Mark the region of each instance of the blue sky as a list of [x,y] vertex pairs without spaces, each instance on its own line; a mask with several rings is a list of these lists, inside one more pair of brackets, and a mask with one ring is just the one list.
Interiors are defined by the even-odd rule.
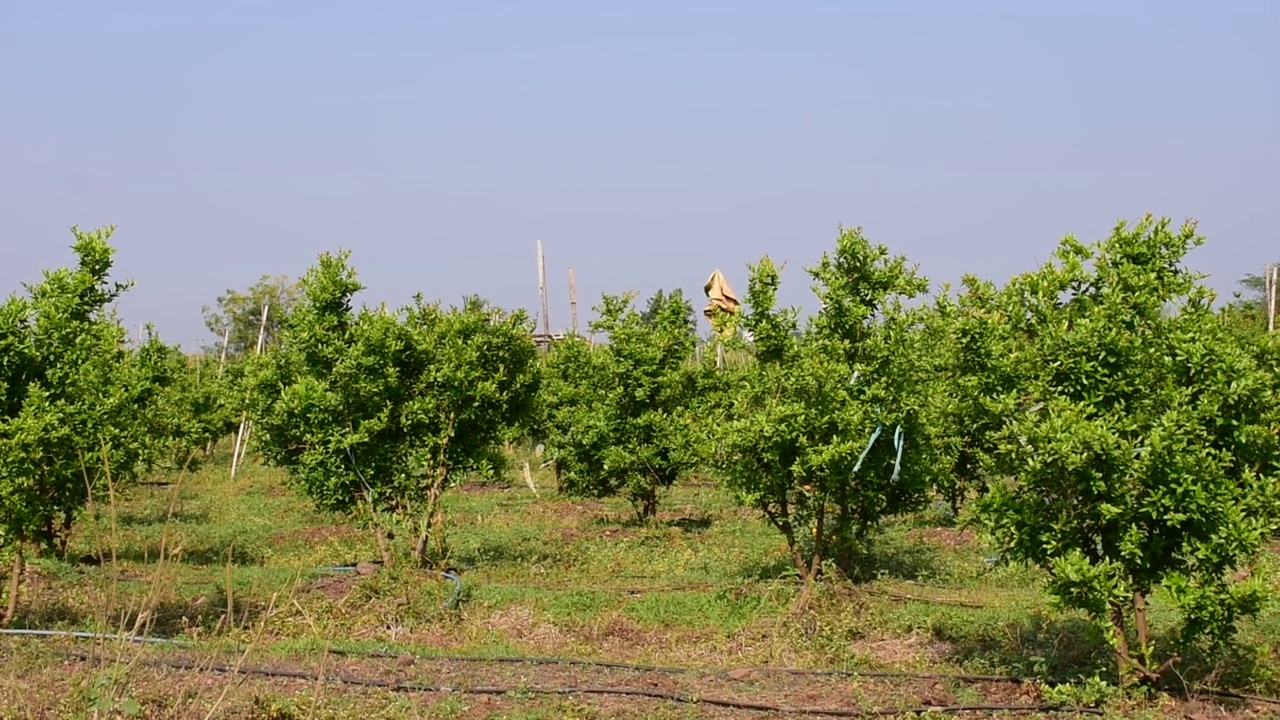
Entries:
[[913,259],[937,283],[970,271],[1000,281],[1045,259],[1064,233],[1092,239],[1145,212],[1198,219],[1209,241],[1190,260],[1223,293],[1280,251],[1280,3],[1267,0],[1128,2],[938,1],[538,3],[281,0],[176,2],[0,0],[0,292],[70,259],[68,226],[117,225],[118,275],[138,281],[120,305],[126,323],[154,322],[169,341],[206,340],[199,309],[226,288],[245,288],[264,272],[300,275],[323,249],[350,248],[369,303],[407,301],[415,291],[452,302],[473,291],[504,305],[536,309],[535,239],[546,243],[553,326],[568,323],[565,269],[574,265],[584,307],[606,292],[681,287],[697,297],[709,272],[721,267],[741,294],[747,263],[766,253],[786,262],[783,301],[809,304],[809,281],[799,270],[833,245],[838,225],[855,226]]

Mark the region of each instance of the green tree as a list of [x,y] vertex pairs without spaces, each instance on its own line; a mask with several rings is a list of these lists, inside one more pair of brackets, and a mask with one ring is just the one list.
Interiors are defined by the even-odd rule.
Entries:
[[817,578],[827,558],[853,573],[857,554],[882,517],[920,506],[927,490],[924,456],[906,445],[918,442],[924,370],[912,361],[917,314],[904,308],[904,301],[925,293],[928,284],[899,256],[891,256],[885,247],[871,244],[858,229],[842,229],[833,254],[825,254],[817,266],[808,269],[822,307],[800,332],[796,310],[775,307],[781,273],[767,256],[751,268],[743,327],[753,335],[756,361],[734,372],[721,433],[720,467],[726,484],[746,503],[757,508],[786,539],[798,571],[807,579]]
[[256,283],[244,291],[227,290],[217,298],[213,307],[204,306],[202,310],[206,326],[216,339],[212,348],[215,353],[221,353],[224,335],[227,339],[227,356],[236,357],[254,352],[262,322],[262,313],[265,305],[269,309],[264,332],[264,346],[273,346],[279,336],[282,320],[300,299],[302,290],[299,283],[284,276],[263,275]]
[[139,415],[152,442],[148,445],[153,452],[146,458],[147,468],[164,467],[171,470],[197,467],[200,456],[197,451],[234,431],[239,420],[232,400],[240,396],[240,390],[231,383],[232,375],[219,375],[217,365],[207,362],[200,356],[189,356],[176,346],[166,344],[148,328],[148,335],[142,345],[130,353],[129,367],[133,371],[132,384],[147,397],[138,396],[139,408],[147,410]]
[[130,284],[110,281],[114,249],[107,243],[114,229],[109,227],[92,232],[72,228],[77,266],[48,271],[39,283],[24,285],[26,296],[13,294],[0,307],[0,544],[14,549],[16,555],[7,620],[12,617],[24,548],[29,545],[64,555],[74,520],[92,494],[102,491],[110,478],[119,483],[133,478],[149,451],[144,423],[151,389],[134,375],[125,345],[125,332],[109,306]]
[[523,313],[506,314],[472,297],[460,308],[445,309],[420,299],[394,313],[372,309],[353,310],[352,297],[362,288],[344,254],[324,254],[302,281],[303,298],[283,320],[279,345],[255,362],[250,384],[256,437],[267,463],[289,469],[290,476],[323,509],[351,513],[374,526],[384,561],[393,559],[386,530],[407,525],[416,539],[411,552],[416,561],[443,560],[446,553],[442,496],[449,482],[494,463],[501,439],[531,413],[539,381],[530,323]]
[[643,314],[632,307],[632,296],[605,295],[596,309],[599,318],[590,326],[593,332],[608,334],[609,343],[593,349],[581,338],[569,338],[554,347],[546,366],[547,447],[561,474],[561,488],[569,494],[592,497],[626,496],[641,522],[656,516],[660,493],[697,468],[704,457],[697,420],[701,368],[691,362],[697,340],[693,309],[679,291],[667,294],[660,291],[652,297]]
[[1064,606],[1084,610],[1110,630],[1121,679],[1155,681],[1173,660],[1157,665],[1146,610],[1153,590],[1163,586],[1182,613],[1182,645],[1204,642],[1216,647],[1229,638],[1237,618],[1259,610],[1264,588],[1256,579],[1233,583],[1232,573],[1251,560],[1277,524],[1277,443],[1275,399],[1257,362],[1213,315],[1211,293],[1181,264],[1186,253],[1204,241],[1190,222],[1176,230],[1149,215],[1134,224],[1118,223],[1109,238],[1089,246],[1067,236],[1049,263],[1010,282],[1000,296],[1002,319],[1014,335],[1009,361],[1023,381],[1004,395],[1008,419],[1001,431],[995,465],[1016,481],[994,486],[981,505],[988,528],[1010,559],[1032,562],[1050,573],[1049,592]]
[[684,313],[681,317],[681,323],[677,324],[670,316],[664,321],[672,327],[682,326],[688,334],[697,335],[697,325],[692,305],[684,298],[682,290],[678,289],[672,291],[668,294],[663,289],[659,289],[649,298],[644,311],[640,313],[641,320],[646,324],[653,325],[660,322],[659,318],[665,313],[670,314],[673,308],[681,308]]
[[1010,349],[1010,335],[994,306],[999,292],[994,284],[972,276],[964,276],[959,294],[953,299],[945,287],[923,319],[918,357],[920,367],[929,369],[924,426],[925,441],[934,455],[931,465],[934,486],[950,504],[953,516],[959,513],[962,502],[972,493],[985,494],[998,432],[1003,427],[1006,410],[1001,401],[1007,389],[1019,387],[1021,382],[1005,359]]
[[1268,330],[1268,310],[1265,297],[1266,279],[1264,275],[1248,273],[1244,275],[1238,282],[1239,289],[1234,293],[1231,301],[1221,306],[1220,315],[1225,323],[1243,338],[1251,342],[1261,340]]

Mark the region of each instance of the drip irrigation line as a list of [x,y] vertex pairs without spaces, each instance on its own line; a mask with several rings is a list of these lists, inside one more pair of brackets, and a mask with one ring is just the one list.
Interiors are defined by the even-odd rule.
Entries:
[[[897,671],[847,670],[766,667],[711,669],[636,664],[612,661],[528,656],[422,656],[382,649],[368,651],[327,647],[323,652],[342,657],[396,658],[409,654],[416,660],[447,662],[500,663],[594,667],[654,673],[724,675],[737,672],[819,677],[857,677],[879,679],[945,680],[959,682],[1024,684],[1035,680],[1013,676]],[[721,706],[783,713],[846,716],[882,716],[930,712],[957,713],[987,711],[1083,713],[1101,715],[1102,711],[1091,708],[1044,705],[1006,706],[935,706],[903,710],[835,711],[801,709],[741,703]],[[681,698],[628,689],[600,688],[505,689],[432,687],[409,683],[387,683],[382,681],[326,677],[335,682],[413,692],[452,692],[494,694],[521,691],[545,694],[631,694],[690,703],[717,704],[713,699]],[[119,640],[172,647],[197,648],[195,644],[174,640],[87,632],[16,629],[0,629],[0,635]],[[205,670],[312,680],[321,679],[313,673],[271,669],[239,669],[226,665],[202,665],[194,662],[157,659],[139,659],[144,664],[182,670]],[[1195,686],[1184,690],[1216,697],[1280,706],[1280,698]],[[65,656],[82,661],[93,660],[91,655],[69,651]]]
[[[442,662],[579,666],[653,673],[723,675],[740,671],[768,674],[827,677],[853,677],[895,679],[947,680],[959,682],[1024,684],[1032,680],[1014,676],[898,671],[815,669],[778,667],[723,668],[699,668],[635,664],[615,661],[533,656],[495,656],[421,655],[410,652],[398,652],[386,647],[372,650],[341,648],[324,648],[319,652],[342,657],[357,657],[391,659],[410,654],[415,660]],[[148,644],[197,649],[198,645],[177,640],[153,637],[128,636],[80,631],[11,629],[0,629],[0,635],[43,637],[69,637],[79,639],[127,641]],[[239,653],[243,646],[238,646],[234,650]],[[223,648],[229,652],[234,648]]]
[[[220,673],[315,682],[331,682],[345,685],[411,693],[463,694],[501,696],[517,693],[564,696],[581,695],[624,696],[759,712],[839,717],[891,717],[929,713],[957,714],[975,712],[1067,713],[1097,715],[1104,714],[1101,709],[1040,704],[976,705],[941,705],[898,708],[856,709],[832,708],[803,708],[635,688],[584,686],[536,687],[518,686],[452,686],[403,681],[390,681],[344,675],[319,674],[315,672],[266,667],[238,667],[222,664],[203,664],[194,662],[171,660],[139,659],[139,664],[176,670]],[[81,661],[91,659],[86,656],[80,656]]]
[[[978,683],[982,682],[1020,684],[1027,683],[1028,679],[1013,676],[894,671],[817,669],[774,667],[704,669],[674,666],[645,665],[613,661],[533,656],[491,656],[419,655],[415,653],[399,653],[387,648],[368,650],[337,648],[326,648],[322,652],[340,657],[396,658],[409,654],[417,660],[442,662],[578,666],[669,674],[697,674],[722,675],[741,670],[765,674],[784,674],[800,676],[885,678],[898,679],[943,680]],[[189,648],[197,648],[195,644],[164,638],[129,636],[77,631],[11,629],[0,629],[0,635],[47,637],[69,637],[78,639],[111,640]]]
[[1192,687],[1191,691],[1210,695],[1216,697],[1227,699],[1244,700],[1265,704],[1276,705],[1280,705],[1280,698],[1276,698],[1245,693],[1238,693],[1229,691],[1200,687]]
[[[1031,681],[1025,678],[1001,675],[956,674],[926,672],[816,669],[775,667],[704,669],[674,666],[662,666],[582,659],[527,656],[482,656],[414,655],[415,659],[426,661],[449,662],[582,666],[670,674],[705,674],[714,675],[745,671],[767,674],[783,674],[801,676],[937,680],[950,680],[959,682],[1024,684]],[[334,655],[352,657],[396,658],[409,653],[397,653],[389,649],[365,650],[331,648],[326,651]]]
[[52,637],[70,637],[78,639],[108,640],[129,642],[141,644],[153,644],[192,647],[190,643],[174,640],[153,637],[131,636],[80,631],[47,630],[35,629],[7,629],[0,629],[0,635],[17,636]]

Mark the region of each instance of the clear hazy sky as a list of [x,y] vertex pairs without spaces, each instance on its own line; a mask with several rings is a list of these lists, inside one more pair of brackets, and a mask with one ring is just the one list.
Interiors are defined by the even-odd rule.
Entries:
[[870,237],[908,255],[936,282],[973,272],[1000,281],[1045,259],[1061,234],[1097,239],[1118,219],[1156,214],[1197,218],[1210,242],[1191,258],[1221,292],[1280,253],[1280,6],[1276,0],[1031,2],[1027,0],[512,2],[353,0],[0,0],[0,293],[70,260],[68,227],[117,224],[118,274],[138,281],[120,307],[127,324],[153,321],[169,341],[205,340],[199,309],[228,287],[244,288],[265,272],[300,275],[323,249],[350,248],[369,302],[403,303],[416,291],[453,302],[474,291],[504,305],[536,308],[535,239],[546,243],[553,326],[568,323],[565,269],[575,266],[584,307],[606,292],[681,287],[701,305],[701,283],[718,266],[743,293],[746,263],[765,253],[787,262],[783,300],[807,304],[809,281],[799,270],[832,246],[838,225],[862,225]]

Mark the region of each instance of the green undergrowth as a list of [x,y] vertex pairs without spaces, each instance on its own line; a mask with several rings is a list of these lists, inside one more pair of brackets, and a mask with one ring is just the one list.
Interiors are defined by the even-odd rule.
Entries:
[[[1110,678],[1112,657],[1101,635],[1078,614],[1054,611],[1041,591],[1038,571],[989,562],[993,552],[966,530],[940,526],[927,513],[885,524],[862,563],[865,582],[844,581],[834,571],[808,592],[790,569],[785,545],[773,530],[709,482],[678,486],[662,499],[657,519],[640,525],[625,501],[582,501],[559,496],[547,471],[535,471],[536,496],[515,468],[509,483],[479,483],[454,489],[447,496],[451,566],[463,580],[461,596],[441,575],[401,564],[366,575],[322,571],[379,557],[370,535],[314,508],[285,484],[282,473],[250,463],[232,480],[225,463],[213,462],[194,474],[162,478],[121,490],[114,503],[98,498],[96,515],[79,525],[67,560],[35,558],[14,627],[130,632],[139,627],[155,635],[227,650],[251,647],[259,659],[302,655],[329,648],[439,655],[538,655],[708,668],[774,666],[1011,674],[1067,683],[1087,690],[1094,678]],[[1280,694],[1277,658],[1280,612],[1273,608],[1243,626],[1240,641],[1227,657],[1184,659],[1184,676],[1247,692]],[[1154,633],[1172,625],[1167,603],[1153,599]],[[7,639],[9,648],[37,641]]]

